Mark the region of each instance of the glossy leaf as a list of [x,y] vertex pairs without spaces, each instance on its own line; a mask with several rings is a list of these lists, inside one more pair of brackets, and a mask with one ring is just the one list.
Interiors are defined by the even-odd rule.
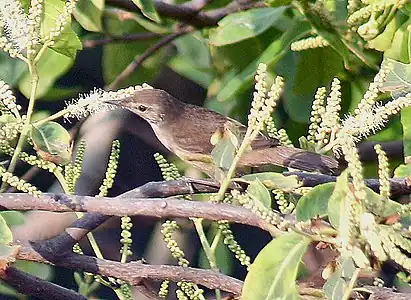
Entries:
[[17,84],[19,80],[22,76],[27,68],[26,64],[22,61],[18,59],[14,59],[10,57],[6,52],[0,51],[0,79],[6,82],[8,85],[13,86]]
[[[411,164],[406,164],[408,165],[401,164],[403,165],[399,165],[394,171],[394,177],[399,178],[406,178],[410,176],[411,176]],[[411,114],[410,117],[411,119]]]
[[261,181],[258,178],[256,179],[250,183],[247,189],[247,193],[251,195],[253,199],[254,199],[261,202],[266,208],[271,208],[271,194],[270,192]]
[[[56,52],[50,49],[46,49],[39,61],[37,65],[37,71],[39,76],[39,80],[38,87],[36,91],[36,98],[40,98],[47,93],[49,89],[53,86],[54,82],[70,68],[74,61],[72,58],[66,56]],[[19,88],[22,93],[28,98],[29,98],[31,90],[31,85],[32,79],[27,69],[26,71],[20,80],[19,84]],[[57,67],[49,67],[51,66],[59,66]]]
[[235,76],[221,89],[217,95],[217,101],[225,101],[233,97],[233,96],[241,91],[246,87],[250,87],[259,63],[266,63],[270,69],[287,53],[292,42],[302,37],[310,31],[309,23],[303,23],[297,23],[291,28],[283,34],[280,38],[276,40],[263,52],[261,56],[257,58],[243,70]]
[[4,271],[8,266],[8,264],[15,261],[15,258],[18,252],[19,247],[17,246],[13,246],[9,245],[13,242],[13,238],[12,233],[4,218],[0,215],[0,271]]
[[361,63],[361,61],[371,68],[378,69],[378,68],[370,58],[369,55],[360,50],[359,47],[354,44],[349,44],[338,30],[327,19],[322,17],[321,13],[309,2],[304,2],[302,6],[302,10],[310,23],[319,35],[323,37],[336,52],[340,54],[340,55],[344,61],[345,68],[349,70],[353,68],[355,64],[356,65]]
[[79,0],[73,13],[73,14],[76,19],[83,28],[89,31],[98,32],[102,31],[102,24],[101,20],[103,12],[104,6],[104,0]]
[[328,205],[328,217],[331,224],[334,228],[339,228],[340,222],[340,216],[344,213],[345,209],[345,203],[346,195],[349,191],[349,187],[348,174],[345,170],[337,179],[334,190],[329,200]]
[[[125,44],[108,44],[103,47],[103,59],[102,61],[104,81],[108,84],[114,81],[117,77],[135,58],[135,57],[140,55],[156,41],[154,40],[138,41]],[[120,87],[122,87],[139,84],[142,82],[150,82],[160,70],[159,66],[162,62],[163,53],[161,50],[149,58],[134,72],[123,81],[121,82]],[[105,20],[105,28],[108,34],[115,36],[131,33],[145,32],[145,29],[133,19],[128,19],[124,21],[118,19],[118,15],[109,15]]]
[[411,107],[409,107],[401,110],[401,121],[403,132],[404,152],[404,156],[406,163],[407,161],[408,166],[410,166],[411,160]]
[[384,53],[384,57],[390,58],[394,60],[399,61],[403,63],[411,63],[411,33],[408,29],[411,24],[411,18],[406,22],[396,31],[392,41],[391,47]]
[[214,163],[220,168],[224,170],[228,170],[232,164],[234,158],[236,154],[238,142],[234,134],[233,134],[227,130],[223,137],[219,139],[211,153]]
[[38,155],[43,159],[49,161],[59,164],[64,165],[71,161],[72,148],[71,137],[67,130],[59,124],[55,122],[48,122],[38,127],[32,127],[31,136],[33,143]]
[[290,176],[286,176],[279,173],[271,172],[264,172],[260,173],[248,174],[240,177],[248,181],[252,181],[257,179],[263,183],[267,188],[272,189],[291,190],[302,186],[302,184],[299,180],[297,176],[292,175]]
[[161,21],[161,20],[158,14],[155,9],[153,2],[153,0],[132,0],[140,9],[144,16],[158,23]]
[[216,46],[221,46],[236,43],[243,40],[259,35],[273,25],[282,15],[285,9],[283,6],[278,8],[257,8],[241,12],[230,14],[219,21],[218,26],[210,35],[210,43]]
[[8,244],[13,242],[13,238],[12,233],[4,218],[3,218],[1,214],[0,215],[0,244]]
[[[68,22],[60,34],[55,40],[53,45],[49,47],[49,48],[70,58],[74,59],[76,55],[77,51],[82,49],[82,44],[75,32],[71,28],[71,22]],[[43,38],[49,36],[50,32],[56,28],[56,22],[64,10],[65,2],[60,0],[48,0],[44,2],[44,11],[42,20],[41,25],[40,33]]]
[[272,241],[262,249],[251,266],[245,280],[241,299],[246,300],[257,300],[288,299],[299,299],[296,285],[296,279],[298,270],[303,256],[311,240],[296,233],[285,233]]
[[[301,123],[308,123],[310,116],[312,102],[316,91],[319,86],[328,86],[337,73],[344,71],[343,63],[337,52],[330,47],[314,49],[295,53],[288,53],[278,65],[277,72],[286,78],[294,78],[285,85],[282,96],[285,109],[291,119]],[[309,69],[310,76],[306,76]]]
[[209,50],[205,40],[200,31],[194,33],[183,36],[175,41],[175,45],[177,48],[178,54],[171,59],[168,65],[176,72],[197,83],[206,88],[209,86],[213,77],[211,66],[211,60]]
[[4,219],[8,226],[13,226],[20,225],[24,224],[24,215],[22,212],[18,211],[5,211],[0,213],[1,217]]
[[322,184],[315,187],[303,196],[299,200],[296,207],[296,215],[297,221],[307,221],[314,218],[318,217],[323,217],[327,215],[328,211],[328,202],[330,199],[335,187],[335,183],[331,182],[330,183]]
[[395,18],[385,27],[384,31],[375,38],[367,42],[367,44],[368,48],[375,49],[379,51],[383,52],[391,48],[394,36],[397,30],[398,24],[397,18]]
[[344,294],[347,287],[347,283],[346,282],[341,276],[341,270],[337,270],[337,271],[333,273],[324,285],[323,290],[328,299],[333,300],[339,300],[343,299]]
[[387,76],[387,78],[383,84],[381,91],[391,92],[392,96],[394,99],[407,93],[411,92],[411,63],[406,64],[390,59],[385,59],[394,66]]

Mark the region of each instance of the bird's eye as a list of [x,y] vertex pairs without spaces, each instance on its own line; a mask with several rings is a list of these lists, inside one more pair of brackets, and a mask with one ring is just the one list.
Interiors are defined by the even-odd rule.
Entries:
[[145,112],[147,110],[147,106],[143,105],[140,105],[139,104],[138,109],[140,112]]

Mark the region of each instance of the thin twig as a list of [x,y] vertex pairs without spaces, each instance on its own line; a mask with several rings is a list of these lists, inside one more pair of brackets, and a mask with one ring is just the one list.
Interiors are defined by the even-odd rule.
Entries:
[[107,37],[102,39],[90,40],[83,40],[82,42],[83,48],[93,48],[99,46],[100,46],[111,43],[125,43],[137,41],[148,40],[164,36],[160,34],[152,32],[144,32],[142,33],[131,34],[127,34],[120,36],[115,36]]
[[[204,12],[205,11],[198,11],[199,7],[197,1],[192,1],[182,4],[171,4],[158,0],[153,1],[156,10],[160,16],[171,18],[196,27],[197,28],[216,26],[221,19],[227,15],[238,11],[247,10],[252,8],[265,6],[264,2],[254,1],[232,1],[227,6]],[[140,12],[139,8],[130,1],[126,0],[107,0],[106,3],[125,9],[129,11]]]
[[24,272],[13,267],[11,267],[0,273],[0,279],[6,283],[13,287],[19,292],[28,295],[34,296],[41,299],[54,299],[77,300],[86,300],[87,298],[69,289],[60,286]]
[[177,38],[194,30],[194,28],[190,27],[183,27],[176,32],[166,36],[162,38],[157,42],[150,47],[141,55],[137,55],[134,59],[116,78],[109,86],[108,88],[114,90],[118,88],[120,83],[125,79],[131,75],[144,61],[155,53],[160,49],[168,44]]

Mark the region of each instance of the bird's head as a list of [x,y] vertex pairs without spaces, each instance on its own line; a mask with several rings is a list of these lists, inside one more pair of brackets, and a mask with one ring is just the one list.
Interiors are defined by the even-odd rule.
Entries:
[[158,125],[163,122],[165,118],[167,113],[170,113],[175,110],[175,106],[178,106],[177,100],[166,92],[162,90],[158,89],[144,89],[135,91],[133,95],[119,100],[111,100],[106,102],[120,107],[125,108],[136,114],[144,119],[152,125]]

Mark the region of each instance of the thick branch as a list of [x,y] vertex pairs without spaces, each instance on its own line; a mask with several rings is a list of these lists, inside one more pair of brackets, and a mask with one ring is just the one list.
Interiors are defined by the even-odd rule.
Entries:
[[133,285],[139,285],[142,279],[163,280],[168,280],[176,282],[184,280],[204,286],[211,289],[220,289],[240,296],[243,283],[239,280],[220,273],[209,270],[162,265],[147,265],[140,262],[134,262],[124,263],[71,253],[67,253],[63,259],[51,261],[43,257],[41,250],[37,252],[36,246],[27,245],[22,243],[17,259],[52,264],[57,266],[100,275],[114,277],[128,282]]
[[34,296],[41,299],[54,299],[77,300],[86,300],[87,298],[73,291],[52,283],[39,278],[12,267],[10,267],[0,274],[1,280],[13,287],[21,293],[28,295]]
[[191,201],[173,199],[153,198],[149,199],[143,198],[111,198],[101,197],[79,196],[60,194],[44,194],[39,197],[34,197],[27,194],[15,193],[17,194],[0,194],[0,204],[3,210],[18,210],[22,211],[35,210],[41,210],[57,212],[84,212],[95,213],[114,216],[128,216],[141,215],[160,218],[179,217],[186,218],[193,217],[204,218],[210,220],[225,220],[257,227],[269,231],[271,226],[251,211],[245,208],[228,204]]

